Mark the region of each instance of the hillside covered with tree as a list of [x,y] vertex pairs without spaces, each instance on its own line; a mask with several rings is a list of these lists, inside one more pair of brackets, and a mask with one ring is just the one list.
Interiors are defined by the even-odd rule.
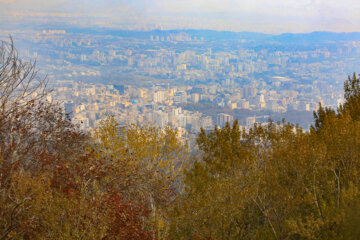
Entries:
[[105,239],[313,239],[359,239],[360,202],[360,82],[356,73],[344,83],[345,103],[336,110],[321,107],[314,114],[314,124],[307,133],[299,127],[285,122],[271,122],[266,125],[255,125],[249,132],[239,128],[238,122],[209,132],[202,130],[197,137],[198,154],[191,156],[186,143],[180,141],[175,130],[170,127],[162,129],[148,125],[141,126],[134,124],[122,127],[111,115],[92,132],[83,132],[69,121],[60,107],[46,100],[47,80],[38,73],[35,63],[22,61],[12,43],[3,42],[0,48],[0,239]]

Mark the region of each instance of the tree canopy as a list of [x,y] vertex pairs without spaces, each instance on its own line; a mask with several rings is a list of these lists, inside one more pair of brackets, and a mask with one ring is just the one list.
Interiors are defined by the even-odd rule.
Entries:
[[162,129],[149,125],[132,124],[121,126],[113,116],[108,116],[92,132],[82,132],[65,117],[63,109],[46,100],[47,80],[39,75],[35,62],[24,62],[19,58],[11,40],[0,45],[0,240],[53,239],[212,239],[359,239],[360,206],[360,81],[356,74],[344,82],[344,103],[337,110],[321,106],[314,114],[314,124],[307,133],[299,127],[284,121],[256,124],[249,130],[241,129],[237,121],[208,132],[202,129],[197,138],[198,154],[190,156],[187,144],[178,138],[176,130],[170,127]]
[[359,105],[360,100],[359,81],[355,74],[344,83],[345,102],[337,111],[320,106],[318,111],[314,113],[314,125],[309,132],[305,132],[299,127],[283,122],[271,122],[266,125],[256,125],[248,132],[239,128],[236,120],[232,127],[228,124],[223,128],[216,128],[207,135],[203,129],[198,136],[198,144],[202,155],[186,173],[185,180],[185,193],[178,200],[173,211],[170,236],[174,239],[182,238],[187,239],[358,239],[360,236],[356,226],[360,219],[355,212],[359,206],[360,138]]

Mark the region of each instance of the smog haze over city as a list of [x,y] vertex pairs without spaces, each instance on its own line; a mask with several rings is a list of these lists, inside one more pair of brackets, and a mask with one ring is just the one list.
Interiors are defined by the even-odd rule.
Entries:
[[0,40],[7,41],[12,37],[21,57],[27,60],[36,60],[41,75],[49,77],[49,87],[53,90],[47,97],[49,101],[61,103],[71,116],[73,122],[85,129],[91,129],[110,113],[123,124],[150,122],[160,127],[170,125],[178,129],[183,138],[195,136],[201,127],[208,130],[238,119],[241,126],[249,129],[254,123],[265,124],[271,119],[278,121],[283,118],[306,129],[313,123],[313,111],[318,110],[319,104],[335,108],[343,102],[343,81],[354,72],[360,72],[360,1],[352,0],[275,0],[271,1],[265,0],[116,0],[55,0],[51,1],[35,0],[0,0]]

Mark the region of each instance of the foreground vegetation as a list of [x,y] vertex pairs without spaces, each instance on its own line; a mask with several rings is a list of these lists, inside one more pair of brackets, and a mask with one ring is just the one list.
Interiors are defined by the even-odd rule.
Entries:
[[357,227],[360,221],[360,82],[355,74],[344,83],[345,103],[336,110],[321,107],[314,115],[314,125],[309,132],[304,132],[300,127],[284,122],[270,123],[265,126],[256,125],[248,132],[240,129],[237,122],[207,133],[202,129],[197,139],[198,155],[190,156],[186,143],[180,142],[173,128],[159,129],[150,125],[141,126],[133,125],[121,127],[111,115],[91,133],[81,132],[69,122],[59,107],[46,101],[46,79],[39,78],[34,63],[21,61],[11,43],[3,43],[0,49],[0,239],[223,239],[360,239],[360,232]]

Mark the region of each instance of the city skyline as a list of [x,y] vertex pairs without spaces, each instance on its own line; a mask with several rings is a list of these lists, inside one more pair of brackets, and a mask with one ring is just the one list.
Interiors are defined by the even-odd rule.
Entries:
[[212,0],[198,0],[194,1],[186,0],[181,1],[177,0],[168,1],[160,0],[115,1],[111,0],[97,1],[87,1],[79,0],[75,1],[63,0],[48,1],[36,0],[27,1],[23,0],[0,0],[0,19],[2,28],[9,22],[17,24],[32,23],[45,25],[62,24],[69,24],[77,26],[98,27],[105,27],[121,29],[135,29],[139,30],[160,29],[210,29],[215,30],[260,32],[276,34],[288,32],[293,33],[320,31],[349,32],[360,32],[360,2],[352,0],[339,1],[309,0],[300,2],[292,0],[276,0],[271,2],[263,0],[251,1],[247,0],[243,1],[228,0],[224,1]]
[[[183,136],[196,135],[200,127],[211,129],[216,125],[220,126],[237,119],[240,125],[249,128],[255,123],[267,124],[268,119],[279,120],[283,118],[308,130],[312,122],[312,111],[316,111],[320,104],[336,109],[343,100],[341,89],[344,78],[353,71],[358,72],[360,48],[360,34],[334,34],[328,33],[298,34],[278,36],[251,33],[236,34],[227,32],[201,31],[152,31],[148,32],[130,31],[89,31],[85,29],[57,29],[18,30],[13,38],[18,47],[19,55],[27,59],[36,59],[42,73],[48,75],[53,90],[48,100],[65,104],[65,112],[72,113],[71,118],[75,124],[81,124],[84,129],[95,127],[109,114],[113,115],[121,124],[150,122],[159,127],[170,125],[179,129]],[[5,31],[2,38],[6,38]]]

